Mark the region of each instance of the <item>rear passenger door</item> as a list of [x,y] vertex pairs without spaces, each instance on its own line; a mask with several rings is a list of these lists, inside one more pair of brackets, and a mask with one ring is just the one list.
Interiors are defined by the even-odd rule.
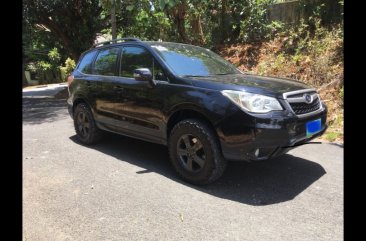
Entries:
[[[116,88],[120,90],[118,102],[115,106],[118,114],[125,128],[124,130],[125,134],[151,141],[161,143],[165,138],[165,131],[164,116],[162,112],[164,108],[164,100],[168,82],[163,69],[150,52],[145,48],[141,46],[128,45],[123,47],[121,57],[118,83]],[[146,81],[136,81],[133,76],[133,71],[139,68],[149,68],[152,73],[157,85],[153,87]]]
[[96,112],[94,113],[96,121],[103,127],[109,129],[109,127],[116,124],[116,115],[114,107],[118,98],[117,94],[114,90],[114,84],[118,76],[118,62],[120,47],[116,46],[114,47],[104,48],[99,50],[93,64],[92,71],[92,77],[89,86],[90,92],[93,97],[93,101],[95,108]]

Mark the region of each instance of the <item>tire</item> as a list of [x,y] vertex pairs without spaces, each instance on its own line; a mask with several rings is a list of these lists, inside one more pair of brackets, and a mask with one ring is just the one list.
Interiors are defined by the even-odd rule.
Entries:
[[98,142],[101,136],[101,131],[96,125],[91,111],[89,107],[84,103],[79,103],[76,107],[74,113],[74,126],[77,136],[81,143],[82,143],[86,145],[90,145],[94,144]]
[[187,182],[197,185],[203,185],[211,183],[217,180],[223,173],[226,168],[227,160],[223,158],[218,140],[212,129],[203,121],[196,119],[186,119],[176,124],[170,134],[168,146],[170,159],[177,173]]

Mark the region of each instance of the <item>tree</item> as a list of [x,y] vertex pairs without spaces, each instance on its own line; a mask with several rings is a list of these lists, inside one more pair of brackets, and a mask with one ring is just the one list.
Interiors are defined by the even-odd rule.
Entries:
[[99,5],[99,0],[23,0],[23,16],[28,24],[42,26],[61,42],[63,46],[69,54],[74,60],[77,60],[82,52],[88,49],[92,45],[97,33],[107,26],[101,14],[102,9]]
[[193,44],[197,44],[203,46],[206,42],[206,38],[203,29],[203,25],[202,18],[205,14],[205,9],[207,12],[208,1],[206,0],[191,0],[187,3],[189,7],[188,14],[190,21],[192,37],[193,37],[192,41],[191,41]]
[[159,5],[160,9],[165,11],[166,15],[169,17],[176,27],[177,30],[180,37],[183,42],[189,43],[191,42],[186,32],[185,24],[185,20],[188,7],[187,1],[185,0],[159,0]]
[[117,34],[116,15],[116,9],[120,9],[121,7],[121,0],[99,0],[99,5],[103,7],[102,8],[110,12],[111,18],[111,24],[112,36],[112,40],[117,38]]

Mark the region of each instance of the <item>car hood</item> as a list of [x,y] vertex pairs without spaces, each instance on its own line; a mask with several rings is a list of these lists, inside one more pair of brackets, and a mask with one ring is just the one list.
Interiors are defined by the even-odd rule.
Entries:
[[231,74],[229,75],[221,75],[202,77],[189,77],[192,81],[192,85],[203,88],[215,89],[220,90],[228,89],[235,90],[244,90],[250,92],[260,93],[275,96],[281,95],[286,92],[294,91],[304,89],[310,89],[311,87],[300,82],[294,80],[281,78],[267,77],[255,75],[247,74]]

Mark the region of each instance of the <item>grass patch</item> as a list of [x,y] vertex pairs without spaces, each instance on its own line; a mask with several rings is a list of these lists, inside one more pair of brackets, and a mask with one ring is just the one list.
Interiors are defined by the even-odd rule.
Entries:
[[335,141],[340,137],[341,133],[335,132],[328,132],[324,134],[324,139],[326,139],[328,141],[333,142]]

